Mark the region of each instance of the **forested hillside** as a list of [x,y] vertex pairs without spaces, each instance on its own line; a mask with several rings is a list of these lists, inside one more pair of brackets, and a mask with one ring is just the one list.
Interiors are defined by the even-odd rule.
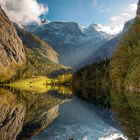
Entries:
[[106,59],[108,60],[103,60],[96,63],[94,63],[88,66],[84,67],[78,71],[73,75],[73,86],[76,88],[85,88],[92,87],[90,88],[95,87],[93,88],[100,87],[106,87],[110,86],[109,71],[109,64],[110,60]]
[[140,19],[138,18],[137,18],[134,23],[132,27],[129,30],[123,37],[117,48],[117,50],[115,54],[113,56],[110,63],[110,77],[113,85],[117,87],[122,87],[122,86],[127,88],[130,89],[140,88],[140,71],[139,73],[140,67]]

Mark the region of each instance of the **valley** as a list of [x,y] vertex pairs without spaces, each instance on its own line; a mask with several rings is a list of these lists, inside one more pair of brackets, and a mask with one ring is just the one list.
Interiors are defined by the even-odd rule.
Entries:
[[83,60],[92,55],[94,51],[98,49],[98,47],[102,45],[113,37],[113,36],[110,35],[105,33],[105,32],[98,31],[99,26],[95,24],[91,24],[87,29],[82,29],[77,23],[71,22],[59,22],[55,21],[57,22],[51,22],[47,24],[43,24],[40,26],[34,26],[30,25],[24,28],[26,29],[26,30],[35,34],[41,38],[51,45],[59,54],[60,63],[65,64],[63,65],[70,66],[75,68],[79,67]]
[[86,27],[82,27],[77,22],[69,21],[40,21],[40,23],[32,23],[21,25],[15,21],[12,21],[7,15],[7,11],[0,6],[0,140],[87,140],[138,140],[140,137],[140,66],[140,1],[139,1],[135,18],[130,20],[125,23],[122,31],[117,34],[112,34],[104,31],[101,25],[93,23]]

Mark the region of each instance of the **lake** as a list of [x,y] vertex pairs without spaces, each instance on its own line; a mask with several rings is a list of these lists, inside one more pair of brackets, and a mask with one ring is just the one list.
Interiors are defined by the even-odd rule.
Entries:
[[60,86],[49,88],[46,85],[46,91],[30,91],[22,90],[6,87],[1,87],[0,90],[0,117],[0,134],[1,140],[12,140],[16,139],[21,140],[29,140],[27,139],[36,140],[124,140],[128,139],[133,140],[137,140],[140,136],[140,94],[136,93],[132,93],[119,91],[112,89],[92,89],[94,88],[86,89],[75,89],[73,90],[69,87]]

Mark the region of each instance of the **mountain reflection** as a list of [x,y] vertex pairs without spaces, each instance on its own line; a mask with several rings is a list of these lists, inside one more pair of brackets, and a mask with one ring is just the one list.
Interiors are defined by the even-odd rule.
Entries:
[[[34,138],[41,139],[41,136],[45,136],[45,138],[52,138],[56,136],[56,134],[61,134],[61,132],[65,131],[65,135],[70,136],[71,133],[75,133],[77,138],[86,137],[82,133],[88,134],[87,130],[83,127],[88,126],[89,131],[92,137],[92,130],[97,131],[96,126],[98,130],[100,127],[105,129],[110,128],[120,131],[131,140],[132,139],[138,139],[140,136],[140,105],[139,98],[140,100],[140,95],[136,93],[132,93],[114,90],[115,89],[107,89],[95,88],[91,87],[84,89],[72,89],[68,86],[56,86],[51,86],[45,88],[48,90],[41,90],[39,93],[39,90],[22,90],[8,87],[0,88],[0,137],[3,140],[16,139],[23,140]],[[80,125],[84,125],[79,128],[80,131],[71,132],[66,132],[70,129],[72,131],[74,126],[76,130],[76,128]],[[87,104],[73,97],[76,96],[91,104]],[[105,131],[97,135],[99,137],[101,134],[102,136],[106,133]],[[47,130],[47,134],[42,134],[44,129],[46,129],[44,132]],[[93,120],[93,125],[90,124],[91,120]],[[84,112],[89,114],[88,118]],[[52,133],[52,129],[56,131]],[[95,123],[97,119],[99,122]],[[76,125],[79,121],[81,123]],[[65,127],[60,128],[64,125]],[[56,129],[59,128],[59,130]]]
[[[16,139],[20,139],[20,140],[24,139],[28,139],[38,134],[41,130],[45,128],[58,116],[59,112],[59,105],[67,100],[72,98],[72,93],[70,89],[66,87],[54,87],[54,85],[51,89],[50,87],[49,90],[45,92],[40,91],[22,90],[16,89],[9,87],[5,87],[0,89],[0,109],[1,107],[0,114],[0,138],[2,138],[2,140],[7,140],[12,139],[12,140]],[[48,88],[47,86],[46,89]]]
[[117,124],[122,130],[126,136],[130,139],[138,139],[140,136],[140,101],[139,103],[140,98],[140,94],[138,93],[133,93],[125,91],[120,91],[113,89],[105,89],[89,87],[90,88],[82,89],[74,89],[74,93],[76,93],[76,96],[88,102],[93,104],[98,108],[98,112],[102,118],[103,119],[109,123],[113,124]]
[[12,140],[16,139],[16,138],[18,134],[21,130],[25,117],[25,108],[26,108],[22,101],[14,94],[13,94],[8,90],[1,88],[0,91],[0,139],[3,140]]

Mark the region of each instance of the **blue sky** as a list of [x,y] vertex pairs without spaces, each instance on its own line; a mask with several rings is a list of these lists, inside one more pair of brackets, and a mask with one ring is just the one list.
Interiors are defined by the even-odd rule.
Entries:
[[40,3],[47,4],[49,9],[48,13],[46,16],[47,19],[51,21],[57,20],[64,21],[73,21],[77,22],[81,25],[83,26],[87,26],[92,23],[99,23],[103,25],[107,25],[111,23],[111,17],[115,16],[119,16],[123,10],[124,9],[125,9],[131,4],[136,4],[138,0],[38,0]]
[[99,25],[101,30],[106,32],[108,33],[115,34],[121,31],[123,27],[125,22],[135,17],[136,16],[136,12],[138,0],[0,0],[0,4],[10,19],[20,25],[28,24],[33,22],[37,22],[39,24],[41,23],[41,19],[42,17],[50,21],[72,21],[76,22],[80,25],[86,27],[90,25],[91,23],[95,23]]

